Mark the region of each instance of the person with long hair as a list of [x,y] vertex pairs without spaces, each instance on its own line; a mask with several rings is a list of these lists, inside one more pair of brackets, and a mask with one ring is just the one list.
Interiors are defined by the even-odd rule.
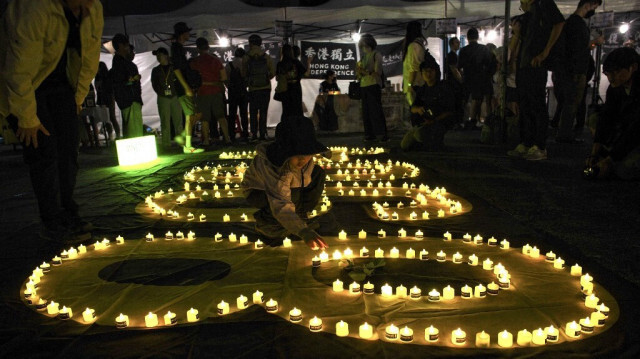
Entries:
[[424,82],[420,73],[420,64],[424,61],[425,55],[425,47],[426,40],[422,33],[422,24],[417,21],[412,21],[407,24],[406,33],[403,42],[403,91],[406,96],[408,106],[411,106],[415,98],[415,88],[423,86]]
[[381,141],[386,142],[389,140],[388,136],[385,116],[382,107],[381,97],[382,81],[382,55],[375,50],[377,46],[377,42],[371,34],[363,34],[358,45],[361,49],[362,59],[357,63],[356,72],[357,79],[360,81],[361,93],[362,115],[366,142],[375,141],[376,135],[381,136]]

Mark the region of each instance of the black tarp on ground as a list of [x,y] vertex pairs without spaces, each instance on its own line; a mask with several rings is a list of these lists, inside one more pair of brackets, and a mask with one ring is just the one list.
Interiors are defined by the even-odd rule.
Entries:
[[[494,357],[510,356],[525,357],[535,354],[545,357],[608,357],[631,356],[638,353],[638,310],[635,305],[639,291],[637,236],[640,192],[636,183],[614,182],[590,183],[580,179],[581,162],[588,147],[549,145],[550,161],[535,163],[513,160],[503,155],[506,149],[474,144],[471,139],[477,134],[453,133],[447,139],[450,145],[444,153],[401,153],[392,151],[391,157],[418,164],[429,184],[446,186],[449,191],[465,198],[474,205],[473,213],[444,222],[422,225],[426,235],[440,236],[446,229],[458,235],[471,230],[509,238],[514,247],[532,239],[562,253],[569,265],[578,262],[613,294],[620,306],[622,318],[605,333],[577,342],[550,346],[542,353],[524,349],[505,350],[451,349],[446,347],[400,346],[379,341],[367,342],[351,338],[340,338],[328,333],[310,335],[304,327],[291,325],[257,307],[219,319],[212,319],[198,325],[148,331],[121,331],[95,326],[87,330],[86,326],[44,318],[23,305],[18,296],[18,291],[24,279],[37,264],[59,252],[60,248],[41,242],[38,238],[36,205],[20,155],[5,150],[1,158],[0,194],[3,249],[0,277],[2,281],[2,305],[0,309],[0,357],[223,357],[334,357],[481,356]],[[76,195],[84,215],[97,225],[96,236],[114,236],[123,232],[139,237],[153,228],[157,232],[167,228],[188,228],[188,225],[168,224],[143,218],[135,214],[135,206],[153,191],[175,185],[184,171],[213,157],[210,153],[195,157],[176,155],[163,159],[163,163],[150,169],[134,173],[114,171],[115,160],[107,153],[84,153],[80,156],[81,168]],[[323,138],[328,145],[360,145],[360,137]],[[338,218],[346,218],[352,211],[348,206],[339,205],[334,209]],[[371,219],[374,228],[383,226]]]

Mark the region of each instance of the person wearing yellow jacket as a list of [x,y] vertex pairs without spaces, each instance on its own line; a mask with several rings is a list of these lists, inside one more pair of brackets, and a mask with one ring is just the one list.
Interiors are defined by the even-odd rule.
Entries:
[[0,23],[0,101],[0,118],[8,122],[24,148],[24,159],[29,168],[32,185],[38,202],[40,217],[43,223],[42,237],[68,244],[90,239],[90,224],[81,220],[78,214],[78,206],[73,199],[73,195],[78,167],[77,160],[79,141],[77,116],[98,68],[102,32],[104,23],[101,2],[94,0],[15,0],[9,3]]

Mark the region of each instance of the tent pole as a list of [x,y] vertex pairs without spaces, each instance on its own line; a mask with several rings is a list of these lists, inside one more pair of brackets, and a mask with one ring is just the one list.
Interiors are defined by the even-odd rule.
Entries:
[[501,131],[499,132],[501,136],[499,141],[504,142],[506,133],[506,123],[507,105],[506,96],[507,84],[509,51],[509,42],[510,6],[510,0],[505,0],[505,19],[503,27],[503,55],[501,71],[502,73],[501,100],[501,108],[500,112],[501,120]]

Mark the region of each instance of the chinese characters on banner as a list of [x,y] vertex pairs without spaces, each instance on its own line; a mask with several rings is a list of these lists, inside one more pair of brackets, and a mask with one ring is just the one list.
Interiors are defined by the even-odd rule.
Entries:
[[378,44],[375,51],[379,52],[382,56],[383,60],[383,70],[386,78],[393,76],[401,76],[403,72],[403,66],[402,53],[403,49],[402,46],[403,40],[396,42],[382,45]]
[[[235,47],[230,46],[228,47],[223,47],[211,46],[209,52],[215,55],[225,64],[232,61],[234,59]],[[265,52],[271,57],[274,65],[279,61],[280,55],[280,43],[276,42],[271,42],[267,43],[263,43],[262,47]],[[198,56],[198,50],[194,47],[184,47],[187,52],[187,60],[194,58]],[[249,45],[244,46],[245,51],[249,51]]]
[[356,71],[356,44],[350,43],[341,44],[337,43],[301,41],[301,47],[302,53],[301,57],[304,64],[307,57],[312,57],[310,76],[312,78],[321,79],[328,70],[332,70],[337,74],[337,79],[346,80],[355,79]]

